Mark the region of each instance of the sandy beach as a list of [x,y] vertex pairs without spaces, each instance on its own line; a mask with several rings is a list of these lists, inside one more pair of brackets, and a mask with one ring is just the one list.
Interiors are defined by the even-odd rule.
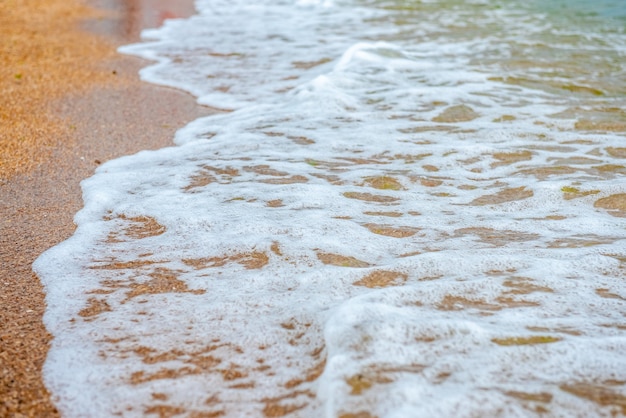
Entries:
[[78,0],[31,0],[23,2],[11,0],[0,3],[0,76],[0,232],[0,403],[0,417],[52,417],[58,414],[42,381],[42,369],[51,338],[44,327],[45,295],[38,278],[32,273],[31,264],[44,251],[70,236],[74,229],[72,218],[82,205],[80,183],[102,162],[119,156],[170,145],[175,131],[187,122],[209,113],[210,109],[198,106],[192,97],[178,91],[149,85],[140,81],[136,72],[147,62],[118,54],[115,49],[120,45],[137,41],[141,28],[158,26],[165,18],[185,17],[194,12],[192,0],[138,0],[134,1],[94,0],[87,4]]

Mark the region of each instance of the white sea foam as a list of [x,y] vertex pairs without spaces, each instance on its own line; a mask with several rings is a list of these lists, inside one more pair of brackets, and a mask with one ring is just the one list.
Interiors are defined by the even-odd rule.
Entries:
[[[45,379],[65,417],[158,415],[295,416],[463,417],[478,416],[609,416],[624,409],[626,370],[624,320],[626,241],[621,195],[625,193],[623,88],[610,82],[624,79],[623,51],[626,39],[618,32],[560,34],[549,18],[507,3],[507,8],[493,8],[494,2],[425,2],[408,9],[403,2],[299,1],[198,1],[199,15],[145,33],[152,40],[122,50],[159,61],[141,73],[146,80],[187,90],[205,104],[234,111],[199,119],[178,131],[174,147],[144,152],[105,163],[83,184],[85,207],[76,215],[77,231],[73,237],[43,254],[34,265],[49,295],[45,323],[55,337],[45,367]],[[581,65],[571,57],[601,47],[604,54],[593,63]]]

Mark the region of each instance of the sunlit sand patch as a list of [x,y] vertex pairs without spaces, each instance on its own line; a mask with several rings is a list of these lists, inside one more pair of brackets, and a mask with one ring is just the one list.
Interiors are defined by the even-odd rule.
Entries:
[[621,124],[626,123],[626,113],[622,107],[604,107],[600,106],[584,107],[577,106],[575,107],[571,107],[561,112],[551,115],[551,116],[555,118],[570,119],[575,120],[580,123],[579,128],[593,127],[593,125],[598,124],[602,125],[606,123],[610,124],[614,123]]
[[479,227],[469,227],[467,228],[462,228],[455,231],[455,236],[474,235],[478,236],[482,242],[496,246],[503,246],[509,243],[531,241],[539,238],[538,234],[506,230],[496,230],[491,228]]
[[276,200],[271,200],[266,203],[266,206],[274,208],[279,207],[284,207],[283,201],[280,199],[274,199]]
[[[157,264],[165,263],[168,261],[162,260],[135,260],[123,262],[113,259],[109,260],[106,260],[106,264],[101,264],[95,265],[88,267],[91,269],[115,270],[132,269],[136,269]],[[105,260],[95,260],[95,262],[101,262]]]
[[115,292],[115,289],[111,288],[107,289],[96,289],[86,292],[86,294],[94,294],[107,295]]
[[147,216],[138,216],[140,217],[127,218],[135,224],[126,228],[125,232],[127,236],[131,238],[138,239],[157,236],[162,234],[166,231],[166,227],[157,222],[154,218]]
[[302,136],[288,136],[287,138],[299,145],[310,145],[315,143],[315,141],[309,138]]
[[569,186],[565,186],[560,189],[564,193],[563,198],[566,200],[570,200],[578,198],[596,194],[600,193],[600,190],[594,190],[582,191],[575,187]]
[[600,96],[606,95],[603,91],[599,89],[587,86],[580,85],[574,84],[563,84],[557,86],[567,91],[574,93],[579,93],[587,95]]
[[360,411],[358,412],[343,412],[339,414],[338,418],[378,418],[378,417],[366,411]]
[[455,105],[447,108],[440,114],[432,119],[434,122],[443,123],[450,123],[465,122],[473,120],[481,116],[470,107],[466,105]]
[[511,164],[522,161],[527,161],[532,159],[532,153],[526,149],[522,151],[510,152],[502,152],[494,153],[493,156],[498,161],[491,164],[492,168]]
[[288,339],[288,343],[293,346],[301,345],[301,344],[310,342],[310,338],[306,338],[311,332],[311,323],[302,323],[293,319],[289,321],[280,324],[283,329],[287,330],[289,335]]
[[367,211],[362,213],[366,214],[364,215],[375,216],[395,217],[402,217],[404,213],[390,211],[386,212],[382,211],[378,212],[372,211]]
[[358,374],[346,379],[346,383],[350,386],[352,395],[360,395],[365,391],[369,389],[375,384],[380,384],[389,383],[393,381],[387,377],[376,375],[368,375]]
[[155,405],[144,409],[144,414],[158,414],[159,417],[172,417],[183,414],[188,412],[186,409],[179,407],[168,405]]
[[525,328],[532,332],[543,333],[561,333],[574,336],[578,336],[583,335],[581,331],[568,327],[557,327],[553,328],[533,326],[528,326]]
[[549,215],[544,218],[541,218],[541,220],[554,220],[558,221],[567,219],[567,216],[559,215]]
[[432,178],[421,178],[420,180],[420,184],[425,187],[437,187],[443,184],[443,180],[436,179]]
[[[602,406],[613,406],[616,410],[616,415],[619,414],[626,415],[626,396],[618,392],[606,385],[595,383],[579,382],[581,383],[565,384],[560,386],[560,389],[575,396],[589,400]],[[623,386],[624,382],[619,382],[618,386]]]
[[202,370],[189,366],[186,366],[178,368],[163,368],[155,372],[150,373],[143,371],[133,372],[129,379],[129,383],[133,385],[138,385],[152,381],[166,379],[174,379],[186,376],[202,374]]
[[626,301],[626,297],[624,297],[618,294],[611,292],[610,289],[603,288],[599,288],[597,289],[596,290],[596,294],[604,298],[611,299],[617,299]]
[[359,165],[382,164],[388,164],[388,161],[384,161],[389,158],[384,159],[374,157],[370,158],[366,158],[342,157],[337,159],[341,160],[346,161],[352,164],[353,165]]
[[416,234],[420,229],[412,227],[408,227],[404,226],[397,227],[389,225],[375,224],[368,224],[362,225],[367,228],[371,232],[375,234],[387,236],[397,238],[404,238],[412,236]]
[[[211,353],[224,345],[212,344],[197,349],[187,350],[177,348],[162,352],[152,348],[144,346],[135,347],[129,351],[139,357],[144,364],[151,365],[162,363],[168,363],[177,362],[180,367],[164,367],[155,372],[137,371],[130,376],[130,380],[132,384],[139,384],[154,380],[169,379],[190,375],[207,374],[220,374],[224,382],[233,382],[238,380],[247,378],[248,374],[242,367],[234,363],[224,364],[222,360]],[[243,383],[249,387],[251,382]],[[237,349],[236,352],[241,352],[241,349]],[[242,383],[233,383],[240,386]]]
[[286,176],[290,173],[271,168],[269,165],[258,165],[254,166],[246,166],[242,168],[247,172],[251,172],[262,175],[273,176],[279,177]]
[[599,208],[605,209],[607,212],[609,214],[616,217],[626,217],[626,193],[619,194],[615,194],[598,200],[594,203],[594,207]]
[[509,268],[505,270],[497,269],[493,269],[486,271],[485,270],[485,275],[498,277],[503,276],[509,276],[517,271],[517,269],[513,268]]
[[[221,374],[224,381],[234,381],[232,380],[248,377],[239,370],[239,366],[232,364],[226,369],[217,369],[214,367],[222,361],[211,357],[206,357],[203,364],[199,367],[192,366],[184,366],[177,368],[162,368],[156,372],[150,373],[139,371],[132,374],[129,380],[132,385],[139,385],[147,382],[166,379],[170,380],[186,376],[213,373],[217,373]],[[212,415],[219,412],[215,411],[209,416],[221,416],[219,415]],[[204,414],[200,415],[192,415],[190,416],[205,416]],[[229,386],[231,388],[237,384]]]
[[276,178],[266,179],[260,180],[260,182],[270,184],[287,184],[304,183],[308,182],[308,178],[304,176],[300,175],[295,175],[290,177]]
[[220,168],[208,165],[203,165],[201,170],[190,178],[190,183],[182,190],[190,191],[196,188],[199,188],[218,181],[221,183],[230,183],[234,177],[239,176],[239,171],[233,167]]
[[121,277],[109,279],[102,280],[100,283],[101,289],[95,289],[85,293],[88,294],[95,294],[108,295],[112,294],[121,289],[128,289],[130,283],[132,283],[134,279],[130,279],[123,275]]
[[593,166],[588,172],[594,174],[598,174],[602,176],[606,176],[608,174],[626,174],[626,166],[622,165],[614,164],[603,164],[605,165]]
[[387,176],[381,176],[377,177],[371,177],[365,178],[365,184],[371,187],[382,190],[405,190],[401,183],[393,177]]
[[306,407],[315,396],[312,392],[306,390],[294,391],[286,395],[270,398],[261,399],[265,404],[263,411],[264,416],[268,418],[282,417],[297,411]]
[[622,331],[626,331],[626,324],[620,323],[606,323],[599,325],[606,328],[612,328],[617,329]]
[[245,253],[239,253],[217,257],[209,257],[193,259],[182,259],[183,263],[196,269],[200,269],[220,267],[233,262],[239,263],[247,269],[260,269],[269,263],[269,258],[266,253],[257,251]]
[[376,195],[368,193],[352,192],[346,192],[342,194],[348,198],[354,199],[371,202],[386,203],[390,203],[398,201],[400,199],[390,196],[380,195]]
[[354,396],[362,395],[371,389],[376,385],[392,383],[395,379],[393,377],[394,374],[403,373],[421,373],[425,368],[425,366],[418,364],[406,364],[408,365],[399,366],[373,365],[368,367],[360,373],[351,376],[345,379],[346,382],[350,389],[350,394]]
[[317,66],[322,65],[326,63],[330,62],[333,60],[330,58],[323,58],[318,60],[312,61],[294,61],[291,63],[294,68],[303,69],[310,69]]
[[309,165],[316,168],[321,169],[325,169],[331,171],[336,171],[341,172],[346,171],[346,167],[353,165],[346,162],[340,162],[334,161],[336,162],[318,160],[312,159],[306,159],[305,162]]
[[282,254],[279,243],[275,241],[276,242],[273,242],[270,248],[270,249],[274,254],[278,256],[282,256]]
[[223,344],[217,344],[217,340],[215,344],[211,344],[197,349],[187,350],[176,348],[166,351],[160,352],[153,348],[145,346],[132,347],[130,351],[141,359],[144,364],[155,364],[163,362],[168,362],[174,360],[178,360],[187,364],[193,364],[197,366],[204,366],[209,365],[211,368],[222,361],[208,354],[225,345]]
[[621,269],[625,269],[626,271],[626,256],[619,254],[603,253],[605,254],[601,254],[604,256],[613,258],[619,262],[619,265]]
[[325,369],[326,365],[326,359],[324,358],[308,370],[307,370],[302,378],[293,379],[285,383],[285,387],[289,389],[299,386],[305,383],[309,383],[314,381],[318,379],[322,374]]
[[215,132],[204,132],[199,135],[199,138],[210,139],[216,136],[218,134]]
[[[565,145],[550,145],[546,144],[544,145],[534,144],[530,144],[525,147],[532,150],[537,150],[557,153],[572,154],[578,151],[579,148]],[[539,139],[546,140],[546,136],[542,134],[538,135]]]
[[604,92],[596,88],[570,83],[563,83],[553,80],[534,80],[530,78],[511,76],[505,77],[489,77],[487,80],[526,87],[534,89],[545,90],[549,90],[553,89],[558,90],[563,90],[572,93],[588,96],[603,96]]
[[473,200],[470,204],[475,206],[492,205],[521,200],[526,199],[533,196],[534,192],[522,186],[523,187],[505,189],[501,191],[494,194],[481,196]]
[[511,277],[503,282],[503,286],[510,288],[503,293],[505,294],[513,294],[517,295],[524,294],[529,294],[535,292],[543,292],[552,293],[554,290],[546,286],[541,286],[534,283],[533,279],[528,278],[524,277]]
[[[424,125],[422,126],[416,126],[408,128],[404,128],[398,129],[399,132],[407,134],[411,134],[429,132],[448,132],[454,130],[454,126],[444,125]],[[430,142],[415,141],[416,144],[426,144]]]
[[615,158],[626,159],[626,148],[622,147],[607,147],[606,150],[609,155]]
[[197,188],[203,187],[217,181],[216,177],[208,171],[203,171],[195,174],[191,177],[190,182],[183,190],[188,191]]
[[507,391],[502,393],[506,395],[523,401],[527,401],[545,403],[549,403],[553,400],[553,395],[549,393],[542,392],[536,393],[532,393],[517,391]]
[[167,394],[159,392],[154,392],[151,394],[152,398],[152,399],[160,401],[165,401],[169,399],[169,397]]
[[[239,379],[247,378],[249,373],[246,373],[242,367],[231,362],[228,367],[229,368],[217,370],[221,374],[224,381],[233,381]],[[244,387],[253,387],[254,385],[250,386],[250,385],[246,383]],[[192,359],[197,361],[197,358]]]
[[126,293],[126,301],[137,296],[149,294],[176,293],[191,293],[197,295],[204,294],[206,291],[202,289],[190,290],[185,282],[182,281],[177,278],[180,272],[164,268],[157,268],[147,275],[152,278],[145,282],[140,283],[136,282],[130,284],[128,288],[132,289]]
[[514,308],[529,307],[533,307],[542,306],[539,302],[520,299],[511,296],[501,295],[495,299],[500,306],[504,308]]
[[443,275],[429,275],[425,276],[421,276],[416,279],[419,281],[431,281],[440,279],[445,276]]
[[[211,411],[201,410],[192,410],[170,405],[154,405],[145,409],[144,412],[145,416],[150,415],[155,415],[161,418],[168,418],[178,416],[188,416],[194,418],[219,418],[226,415],[226,411],[222,410]],[[208,401],[206,404],[209,405]]]
[[344,183],[339,176],[333,175],[327,175],[316,173],[311,173],[312,176],[325,180],[329,183],[333,185],[340,185],[344,184]]
[[500,117],[493,120],[493,122],[498,122],[496,123],[503,122],[508,122],[513,121],[517,119],[515,116],[506,114]]
[[548,161],[553,164],[561,166],[564,165],[588,165],[601,163],[601,160],[591,158],[587,157],[577,156],[571,156],[573,157],[559,158],[549,158]]
[[317,256],[320,261],[324,264],[328,265],[332,265],[342,267],[350,267],[363,268],[371,266],[371,264],[361,260],[355,258],[350,256],[345,256],[337,254],[331,253],[321,252],[317,252]]
[[597,236],[587,236],[585,237],[575,237],[563,238],[552,241],[548,244],[548,248],[582,248],[613,243],[620,238],[603,237]]
[[421,160],[427,157],[433,156],[432,155],[432,153],[425,153],[423,154],[397,154],[393,155],[392,159],[397,160],[403,160],[407,164],[411,164]]
[[404,258],[411,257],[423,254],[425,252],[423,251],[410,251],[412,252],[405,253],[400,255],[399,257]]
[[262,133],[269,137],[281,137],[285,136],[285,134],[281,132],[267,131],[262,132]]
[[93,317],[105,312],[110,312],[111,308],[107,301],[95,298],[89,298],[88,302],[88,306],[79,311],[78,315],[84,318],[88,318]]
[[107,238],[107,242],[112,243],[119,242],[123,242],[124,238],[137,239],[143,239],[160,235],[166,232],[166,227],[162,225],[152,217],[146,216],[128,217],[122,214],[115,218],[109,217],[105,217],[104,220],[109,221],[115,219],[120,219],[127,222],[123,224],[121,231],[114,231],[109,234]]
[[449,311],[456,311],[468,309],[472,309],[482,311],[498,311],[502,309],[502,306],[479,299],[472,299],[460,296],[446,295],[442,299],[436,306],[438,310]]
[[494,338],[490,340],[498,345],[503,346],[518,346],[529,345],[546,344],[558,342],[562,340],[562,338],[558,337],[539,335],[536,336],[520,337]]
[[624,132],[626,132],[626,122],[621,121],[603,120],[597,120],[581,119],[575,123],[575,129],[579,130],[592,131]]
[[577,169],[567,166],[555,166],[547,167],[539,167],[524,169],[514,174],[532,175],[533,176],[540,180],[544,180],[551,176],[555,176],[572,174],[578,171]]
[[408,278],[407,274],[399,272],[386,270],[378,270],[372,272],[361,279],[353,283],[353,285],[371,288],[381,288],[391,286],[395,286],[404,284]]

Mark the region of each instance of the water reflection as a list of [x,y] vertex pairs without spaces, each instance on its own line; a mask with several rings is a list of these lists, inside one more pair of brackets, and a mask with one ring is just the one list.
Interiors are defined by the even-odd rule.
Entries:
[[110,17],[87,23],[89,30],[118,38],[123,42],[130,42],[138,39],[142,30],[148,28],[155,28],[161,26],[165,20],[170,19],[187,17],[195,13],[195,8],[192,0],[93,0],[92,4],[99,9],[110,12]]

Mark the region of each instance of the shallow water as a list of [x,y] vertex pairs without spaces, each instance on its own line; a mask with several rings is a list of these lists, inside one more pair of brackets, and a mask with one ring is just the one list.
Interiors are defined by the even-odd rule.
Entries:
[[102,165],[93,177],[83,182],[85,208],[76,215],[77,233],[41,256],[35,266],[49,292],[46,324],[55,337],[45,368],[46,381],[65,416],[327,416],[338,417],[609,416],[626,413],[625,249],[626,187],[625,27],[618,3],[607,1],[590,11],[586,3],[504,1],[256,1],[198,1],[199,15],[145,33],[147,41],[121,50],[160,61],[142,72],[145,80],[191,91],[201,102],[225,111],[196,121],[178,131],[175,147],[125,157]]

